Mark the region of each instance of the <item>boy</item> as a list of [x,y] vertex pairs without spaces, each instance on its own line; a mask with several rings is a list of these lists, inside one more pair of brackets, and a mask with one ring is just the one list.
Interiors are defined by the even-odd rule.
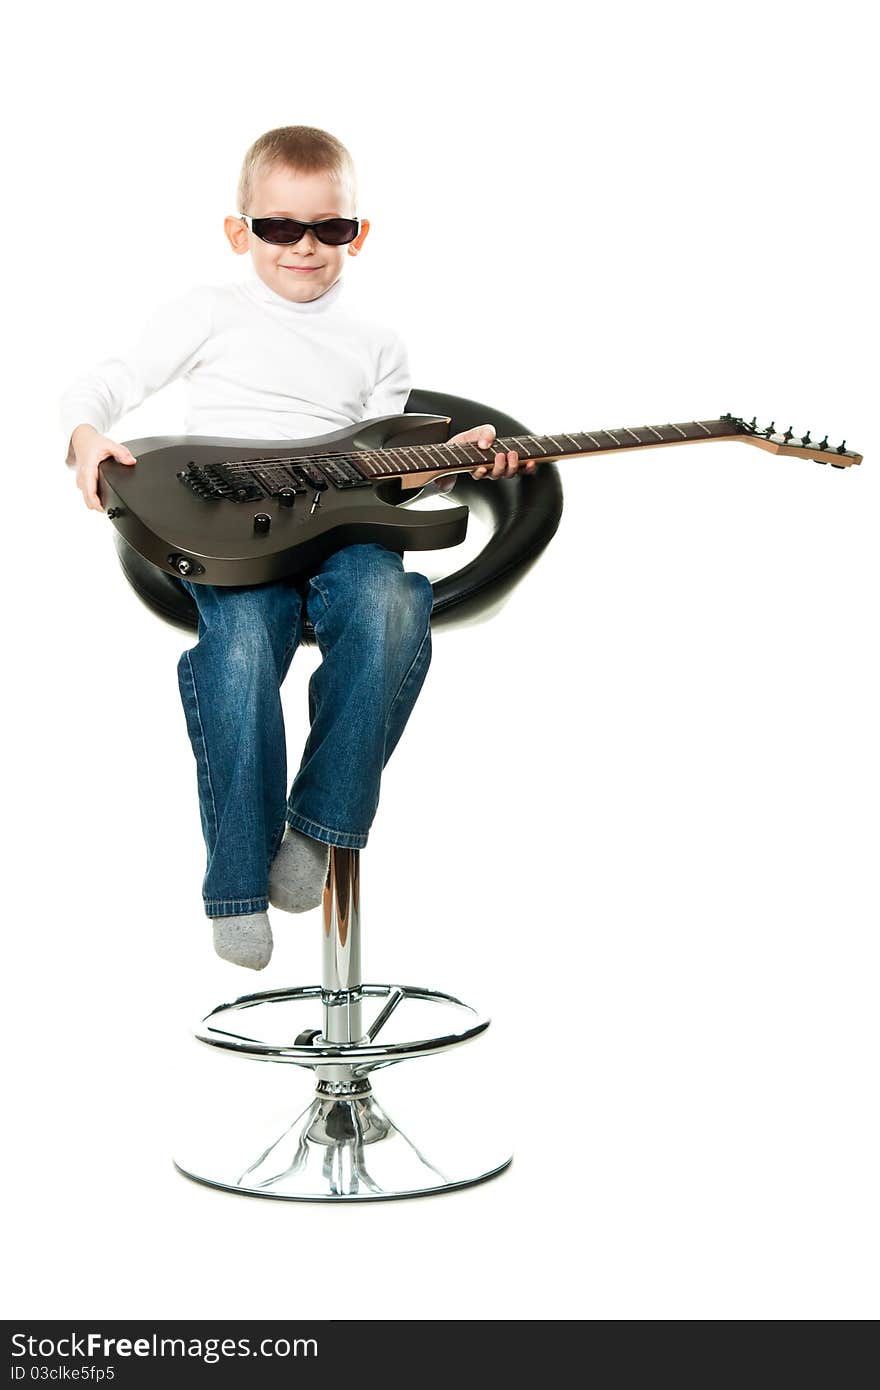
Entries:
[[[433,587],[425,575],[405,570],[400,555],[376,544],[340,546],[309,578],[304,593],[294,577],[255,586],[223,587],[180,581],[198,604],[199,639],[178,662],[178,682],[196,765],[201,820],[208,858],[202,896],[219,956],[256,971],[268,965],[273,945],[267,905],[298,913],[320,904],[332,845],[363,847],[377,808],[381,774],[407,722],[430,664]],[[72,384],[61,400],[61,425],[70,439],[67,458],[89,509],[103,510],[97,494],[98,463],[106,457],[136,464],[130,452],[105,434],[120,417],[167,383],[183,375],[191,388],[185,434],[274,439],[315,436],[363,419],[402,412],[411,389],[406,352],[397,333],[348,311],[341,282],[345,259],[362,251],[371,224],[356,217],[356,177],[349,153],[334,136],[310,126],[272,129],[253,143],[245,158],[238,186],[240,217],[226,217],[224,230],[234,253],[251,256],[252,277],[238,286],[201,285],[157,311],[128,355],[108,359]],[[280,689],[301,636],[303,600],[323,657],[309,684],[310,733],[291,792],[286,796],[286,753]],[[519,455],[498,453],[471,476],[510,477],[519,469]],[[453,437],[489,450],[495,431],[488,423]],[[450,491],[456,478],[452,473],[425,489]]]

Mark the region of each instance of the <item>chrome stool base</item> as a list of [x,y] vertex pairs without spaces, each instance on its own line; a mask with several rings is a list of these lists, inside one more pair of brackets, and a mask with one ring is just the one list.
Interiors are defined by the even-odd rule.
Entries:
[[[188,1136],[179,1145],[173,1161],[181,1174],[208,1185],[250,1195],[295,1200],[374,1200],[432,1194],[473,1184],[499,1174],[513,1158],[497,1134],[483,1135],[484,1125],[498,1114],[479,1112],[465,1124],[462,1077],[449,1088],[439,1076],[424,1083],[437,1055],[476,1039],[490,1022],[453,995],[425,988],[392,984],[364,984],[360,978],[359,851],[332,846],[324,899],[323,984],[262,991],[216,1006],[193,1031],[217,1059],[223,1052],[241,1060],[227,1063],[233,1071],[250,1061],[268,1061],[311,1070],[317,1080],[313,1100],[290,1121],[286,1087],[280,1097],[259,1097],[255,1086],[246,1086],[236,1100],[232,1074],[218,1102],[205,1108],[203,1118],[187,1117]],[[386,1088],[406,1112],[418,1115],[419,1146],[395,1124],[372,1093],[372,1072],[424,1057],[421,1067],[407,1068],[403,1084],[396,1073]],[[317,1006],[323,1011],[323,1029],[314,1026]],[[365,1028],[361,1017],[365,1010],[374,1014]]]
[[182,1174],[208,1185],[249,1195],[291,1200],[367,1201],[428,1195],[478,1183],[501,1172],[511,1161],[511,1153],[503,1151],[497,1138],[481,1145],[471,1131],[456,1136],[454,1108],[436,1121],[438,1133],[422,1149],[397,1127],[376,1099],[368,1082],[362,1082],[368,1089],[360,1094],[343,1098],[320,1094],[284,1129],[266,1127],[260,1141],[255,1140],[253,1120],[249,1120],[247,1138],[243,1138],[234,1113],[226,1107],[214,1134],[204,1133],[181,1145],[173,1161]]

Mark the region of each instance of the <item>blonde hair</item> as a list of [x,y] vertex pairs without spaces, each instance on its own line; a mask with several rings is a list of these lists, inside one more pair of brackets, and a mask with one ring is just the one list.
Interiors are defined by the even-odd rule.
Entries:
[[344,145],[330,133],[318,128],[302,125],[277,127],[261,135],[249,148],[244,158],[237,188],[237,212],[248,214],[257,181],[276,166],[284,166],[298,173],[326,172],[350,195],[352,211],[356,213],[357,203],[356,173],[351,155]]

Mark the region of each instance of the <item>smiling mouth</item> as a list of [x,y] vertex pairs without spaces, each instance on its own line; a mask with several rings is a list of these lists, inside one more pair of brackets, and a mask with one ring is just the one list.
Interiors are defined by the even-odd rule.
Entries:
[[322,268],[321,266],[291,266],[283,265],[282,268],[301,271],[310,271]]

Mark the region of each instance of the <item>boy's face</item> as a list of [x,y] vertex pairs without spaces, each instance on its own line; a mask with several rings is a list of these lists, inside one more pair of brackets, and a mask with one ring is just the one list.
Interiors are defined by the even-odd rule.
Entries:
[[[358,237],[344,246],[327,246],[318,240],[313,230],[308,230],[296,244],[282,246],[271,245],[258,238],[240,218],[226,217],[224,227],[229,241],[237,255],[250,251],[256,273],[269,288],[290,301],[302,303],[318,299],[340,278],[347,255],[356,255],[369,232],[369,221],[363,219]],[[355,217],[356,212],[343,188],[326,173],[300,173],[277,165],[257,181],[250,208],[240,209],[253,217],[284,216],[305,222],[315,222],[331,217]]]

